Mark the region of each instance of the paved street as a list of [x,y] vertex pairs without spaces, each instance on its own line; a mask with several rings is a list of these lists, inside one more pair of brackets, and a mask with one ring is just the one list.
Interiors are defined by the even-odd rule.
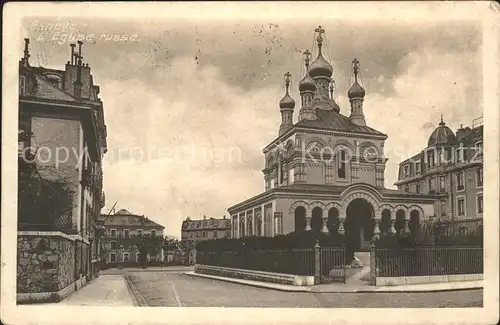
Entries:
[[221,281],[194,277],[175,272],[154,272],[126,271],[131,281],[143,299],[149,306],[220,307],[307,307],[311,308],[337,307],[341,308],[356,307],[371,307],[378,308],[391,307],[414,308],[423,307],[427,308],[436,307],[481,307],[483,303],[483,290],[476,290],[453,292],[405,293],[327,293],[285,292],[253,287]]

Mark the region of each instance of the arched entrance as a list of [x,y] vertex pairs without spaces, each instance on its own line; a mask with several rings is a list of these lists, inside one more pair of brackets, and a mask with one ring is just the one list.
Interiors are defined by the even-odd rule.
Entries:
[[373,225],[374,210],[372,205],[366,200],[361,198],[357,198],[349,203],[346,211],[345,234],[347,249],[350,251],[368,251],[370,246],[370,242],[372,238],[374,223]]

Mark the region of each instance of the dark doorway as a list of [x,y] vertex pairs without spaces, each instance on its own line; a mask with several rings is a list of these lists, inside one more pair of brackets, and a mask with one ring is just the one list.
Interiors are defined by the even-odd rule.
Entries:
[[368,251],[373,232],[373,219],[374,213],[372,205],[365,200],[360,198],[354,200],[348,205],[346,213],[347,215],[345,227],[346,243],[348,250],[357,251]]

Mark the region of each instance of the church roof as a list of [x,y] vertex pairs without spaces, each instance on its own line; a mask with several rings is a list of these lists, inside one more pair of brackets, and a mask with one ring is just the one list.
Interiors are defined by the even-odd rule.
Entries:
[[326,111],[328,110],[316,109],[317,120],[312,120],[304,119],[295,124],[296,126],[300,127],[304,127],[320,129],[324,129],[338,131],[358,133],[363,133],[377,135],[385,135],[385,134],[370,127],[366,126],[362,126],[354,124],[349,118],[341,114],[334,111]]

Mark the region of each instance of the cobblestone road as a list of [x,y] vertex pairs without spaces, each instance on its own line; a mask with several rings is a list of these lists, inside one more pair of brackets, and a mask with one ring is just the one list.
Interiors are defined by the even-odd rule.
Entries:
[[414,308],[423,307],[427,308],[436,307],[481,307],[483,303],[483,290],[476,290],[453,292],[404,293],[327,293],[285,292],[253,287],[221,281],[194,277],[174,272],[130,272],[128,276],[139,293],[149,306],[220,307],[303,307],[314,308],[337,307],[341,308],[356,307],[371,307],[378,308],[391,307]]

